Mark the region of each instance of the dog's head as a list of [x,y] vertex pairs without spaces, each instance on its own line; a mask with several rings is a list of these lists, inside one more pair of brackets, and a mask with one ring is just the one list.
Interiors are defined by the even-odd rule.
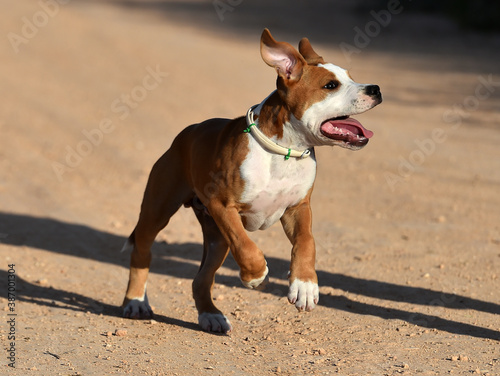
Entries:
[[300,123],[306,136],[315,145],[336,145],[356,151],[366,145],[373,133],[365,128],[356,120],[350,117],[368,110],[382,102],[382,96],[378,85],[355,83],[347,71],[333,64],[324,62],[323,58],[314,51],[307,38],[303,38],[300,42],[298,51],[287,42],[278,42],[273,38],[268,29],[264,29],[261,38],[261,54],[264,61],[276,69],[278,74],[277,89],[279,95],[293,116],[294,120]]

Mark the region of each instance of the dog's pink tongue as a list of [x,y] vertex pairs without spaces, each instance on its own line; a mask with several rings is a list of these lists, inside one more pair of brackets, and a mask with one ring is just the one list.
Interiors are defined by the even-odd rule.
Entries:
[[344,130],[355,135],[361,135],[367,138],[371,138],[373,136],[373,132],[363,127],[360,122],[353,118],[349,118],[340,120],[331,120],[322,125],[324,130],[329,133],[338,133]]

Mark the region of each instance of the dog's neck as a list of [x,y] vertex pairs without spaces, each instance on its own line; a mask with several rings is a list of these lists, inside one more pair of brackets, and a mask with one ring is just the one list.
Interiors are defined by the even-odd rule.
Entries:
[[317,144],[308,130],[300,120],[296,119],[279,95],[277,91],[273,91],[270,95],[261,102],[254,110],[255,118],[260,130],[268,137],[283,146],[289,148],[302,150],[311,148]]

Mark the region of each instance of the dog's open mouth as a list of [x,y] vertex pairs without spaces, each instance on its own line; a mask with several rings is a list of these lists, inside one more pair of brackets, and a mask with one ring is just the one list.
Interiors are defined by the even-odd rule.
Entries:
[[320,130],[324,136],[334,140],[342,141],[354,147],[361,147],[367,145],[369,138],[373,137],[373,132],[363,127],[360,122],[348,116],[344,116],[327,120],[321,125]]

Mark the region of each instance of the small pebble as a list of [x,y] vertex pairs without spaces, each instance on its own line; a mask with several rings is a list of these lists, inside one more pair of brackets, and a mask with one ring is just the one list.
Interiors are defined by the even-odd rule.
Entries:
[[111,223],[112,227],[113,227],[117,229],[120,229],[122,227],[122,223],[118,221],[114,221]]
[[123,329],[116,329],[114,334],[116,335],[114,336],[126,336],[127,334],[127,330]]
[[38,280],[34,283],[36,283],[42,286],[48,286],[49,284],[47,279],[45,278],[43,278]]

